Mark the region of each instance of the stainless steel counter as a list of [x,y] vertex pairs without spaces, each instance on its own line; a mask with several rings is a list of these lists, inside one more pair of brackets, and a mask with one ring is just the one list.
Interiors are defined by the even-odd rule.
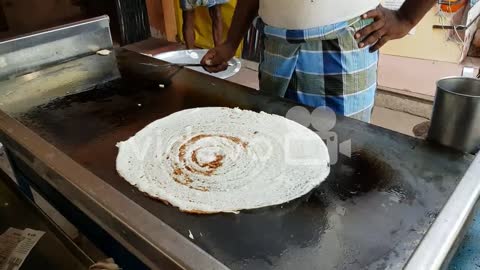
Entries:
[[[237,215],[226,214],[203,216],[186,214],[145,196],[122,179],[115,171],[116,142],[127,139],[149,123],[182,109],[206,106],[229,106],[284,115],[296,104],[283,99],[265,96],[253,90],[185,69],[173,69],[161,71],[138,64],[159,61],[122,49],[109,56],[85,55],[0,82],[0,137],[22,170],[37,182],[44,181],[62,194],[151,268],[216,269],[347,269],[358,268],[381,269],[402,269],[410,261],[431,270],[447,262],[468,220],[472,203],[478,199],[480,182],[475,181],[480,163],[471,156],[354,120],[340,117],[333,131],[340,142],[351,140],[353,157],[341,156],[326,182],[306,196],[284,205],[243,212]],[[424,252],[433,245],[442,252]],[[437,237],[449,240],[433,242]],[[157,87],[160,83],[168,86],[164,89]],[[191,231],[195,239],[188,238]]]

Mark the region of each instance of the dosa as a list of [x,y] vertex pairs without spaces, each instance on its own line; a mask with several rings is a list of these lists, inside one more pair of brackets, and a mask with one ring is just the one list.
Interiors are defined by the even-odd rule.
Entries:
[[116,163],[117,172],[127,181],[149,196],[163,201],[176,207],[185,212],[206,214],[223,212],[236,213],[241,210],[252,209],[281,204],[303,196],[319,185],[329,174],[329,157],[327,148],[321,138],[311,130],[295,122],[280,116],[234,108],[209,107],[183,110],[151,123],[128,140],[117,144],[119,151]]

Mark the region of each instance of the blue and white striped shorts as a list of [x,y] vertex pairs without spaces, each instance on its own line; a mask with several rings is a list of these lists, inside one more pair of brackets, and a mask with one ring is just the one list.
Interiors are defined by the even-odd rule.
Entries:
[[259,69],[260,85],[260,90],[269,94],[285,97],[306,105],[314,107],[320,107],[327,106],[339,114],[369,122],[374,102],[377,83],[377,73],[378,53],[370,53],[368,48],[359,48],[354,36],[357,31],[371,23],[371,20],[362,20],[358,18],[353,20],[305,30],[290,30],[269,26],[258,19],[257,28],[262,35],[263,47]]
[[180,0],[181,9],[185,11],[188,10],[192,10],[198,7],[205,7],[210,8],[214,6],[227,3],[230,0]]

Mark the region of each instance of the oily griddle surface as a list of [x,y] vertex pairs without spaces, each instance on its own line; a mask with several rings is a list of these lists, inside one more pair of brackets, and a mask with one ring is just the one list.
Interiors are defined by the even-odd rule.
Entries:
[[163,73],[136,72],[136,62],[146,62],[148,58],[127,52],[119,52],[118,59],[123,78],[97,85],[95,89],[61,98],[14,115],[18,120],[124,194],[187,237],[190,230],[194,237],[193,242],[233,269],[315,269],[402,268],[445,203],[473,158],[396,133],[350,119],[339,118],[332,137],[341,142],[350,139],[352,144],[352,158],[340,155],[338,162],[332,166],[331,173],[326,182],[306,196],[283,205],[250,211],[244,211],[239,214],[195,215],[183,213],[174,208],[149,198],[131,186],[118,175],[115,168],[117,142],[126,140],[151,122],[183,109],[206,106],[224,106],[265,111],[282,115],[294,104],[282,99],[263,96],[252,90],[187,70],[181,70],[171,78],[172,84],[164,89],[158,88],[158,81],[164,81]]

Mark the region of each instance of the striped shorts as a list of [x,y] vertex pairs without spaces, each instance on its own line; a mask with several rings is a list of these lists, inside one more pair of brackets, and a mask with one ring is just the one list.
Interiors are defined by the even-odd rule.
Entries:
[[306,30],[288,30],[275,27],[264,24],[262,20],[258,19],[256,24],[263,41],[263,45],[259,68],[260,90],[269,94],[284,97],[309,106],[316,107],[327,106],[339,114],[369,122],[373,108],[377,83],[377,75],[378,53],[370,53],[368,48],[359,48],[354,36],[357,31],[371,23],[371,20],[363,20],[359,19]]
[[229,0],[180,0],[180,5],[182,10],[186,11],[195,9],[195,8],[203,6],[209,8],[214,7],[212,6],[228,3]]

